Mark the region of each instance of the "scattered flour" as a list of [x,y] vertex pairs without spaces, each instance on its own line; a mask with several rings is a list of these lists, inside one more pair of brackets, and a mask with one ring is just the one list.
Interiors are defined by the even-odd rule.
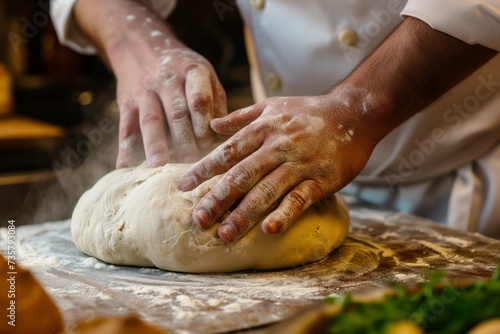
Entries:
[[152,31],[150,35],[151,37],[155,37],[162,36],[163,34],[162,32],[158,30],[153,30],[155,31]]
[[467,247],[472,244],[470,243],[472,242],[459,238],[447,236],[443,236],[443,240],[447,242],[462,248]]
[[[168,64],[172,59],[170,56],[164,56],[160,58],[160,65],[164,66]],[[159,50],[159,47],[158,48]]]
[[132,150],[134,147],[137,139],[137,135],[131,135],[123,140],[120,145],[120,148],[124,150]]
[[[424,274],[430,270],[443,269],[450,275],[468,275],[486,276],[493,272],[500,261],[500,242],[475,234],[451,230],[411,215],[364,208],[350,200],[352,224],[350,234],[345,244],[320,263],[279,271],[247,272],[228,274],[182,274],[151,268],[134,268],[109,265],[87,256],[77,250],[71,238],[69,221],[16,228],[18,263],[31,270],[57,303],[70,327],[79,319],[106,315],[110,316],[137,313],[146,321],[177,333],[197,333],[201,327],[210,333],[236,331],[246,326],[254,326],[282,319],[300,308],[330,295],[340,295],[346,292],[388,285],[392,281],[411,284],[424,278]],[[7,230],[3,227],[0,231],[0,251],[5,252]]]

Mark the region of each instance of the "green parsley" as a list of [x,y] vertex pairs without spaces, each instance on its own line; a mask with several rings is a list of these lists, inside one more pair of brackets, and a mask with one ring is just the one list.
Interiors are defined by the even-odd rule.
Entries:
[[341,312],[332,318],[328,330],[328,334],[340,334],[361,333],[372,334],[389,333],[392,326],[397,323],[408,323],[423,333],[433,333],[446,334],[465,333],[479,323],[486,320],[500,317],[500,265],[496,272],[489,280],[476,282],[464,287],[457,287],[442,282],[443,274],[435,273],[428,277],[428,281],[419,283],[415,289],[399,286],[395,286],[395,293],[387,294],[381,302],[367,303],[354,301],[350,294],[337,298],[329,298],[325,302],[338,304],[342,307]]

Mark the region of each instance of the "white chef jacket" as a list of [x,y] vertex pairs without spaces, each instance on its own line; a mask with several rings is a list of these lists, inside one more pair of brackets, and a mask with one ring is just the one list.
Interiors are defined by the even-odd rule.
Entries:
[[[55,29],[61,43],[83,54],[96,54],[96,50],[92,44],[85,38],[75,23],[72,14],[73,7],[77,0],[50,0],[50,10]],[[151,6],[161,17],[165,18],[172,12],[176,4],[176,0],[150,0]]]
[[[430,106],[401,125],[379,143],[363,171],[343,192],[384,207],[417,214],[461,229],[479,232],[500,239],[500,204],[500,176],[500,56],[496,56]],[[271,96],[316,95],[324,92],[347,76],[402,21],[401,16],[414,16],[426,22],[434,28],[471,44],[481,44],[500,51],[500,0],[335,0],[237,0],[238,6],[246,24],[254,96],[259,100]],[[79,36],[67,33],[74,31],[70,16],[57,14],[61,12],[69,13],[73,0],[60,1],[52,14],[60,39],[80,51],[90,50],[89,43]]]

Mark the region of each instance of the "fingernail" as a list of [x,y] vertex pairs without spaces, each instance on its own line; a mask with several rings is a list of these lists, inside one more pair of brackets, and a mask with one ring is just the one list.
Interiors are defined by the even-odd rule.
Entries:
[[196,180],[194,177],[188,176],[190,177],[185,177],[181,179],[180,186],[182,191],[189,191],[195,188],[196,186]]
[[157,167],[165,165],[168,161],[167,155],[159,153],[161,154],[154,154],[150,160],[150,167]]
[[197,209],[193,214],[193,218],[196,224],[197,224],[203,228],[208,228],[212,225],[210,224],[211,218],[211,216],[209,212],[204,209]]
[[280,226],[278,222],[274,221],[271,221],[264,224],[263,225],[263,230],[266,234],[270,235],[279,233],[280,231]]
[[236,232],[235,227],[229,224],[221,224],[218,229],[218,233],[220,238],[225,242],[231,242],[235,241],[236,237]]

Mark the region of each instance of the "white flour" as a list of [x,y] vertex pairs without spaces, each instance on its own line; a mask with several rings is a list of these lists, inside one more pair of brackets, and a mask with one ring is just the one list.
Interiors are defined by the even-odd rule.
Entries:
[[[168,272],[153,268],[138,268],[110,265],[80,253],[72,242],[68,221],[16,228],[18,259],[19,263],[32,271],[53,298],[64,315],[67,326],[71,327],[80,319],[104,315],[113,316],[135,313],[154,325],[180,333],[199,333],[201,327],[205,333],[215,333],[264,324],[282,319],[304,306],[328,296],[385,286],[391,282],[412,283],[422,279],[428,270],[442,269],[452,276],[463,275],[477,277],[490,275],[500,261],[500,242],[479,235],[450,230],[442,226],[409,215],[362,208],[350,202],[352,222],[350,236],[345,244],[320,263],[279,271],[197,275]],[[7,231],[4,227],[0,232],[0,250],[5,251]]]

